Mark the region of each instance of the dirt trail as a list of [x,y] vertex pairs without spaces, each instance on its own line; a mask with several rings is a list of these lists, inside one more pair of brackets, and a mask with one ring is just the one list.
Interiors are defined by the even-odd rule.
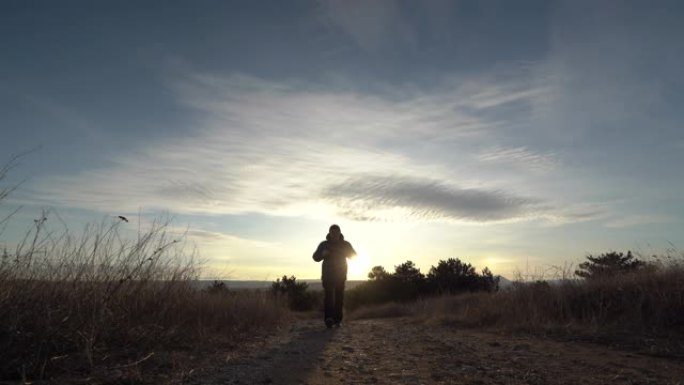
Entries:
[[243,356],[229,358],[226,366],[210,378],[192,380],[192,384],[482,384],[684,384],[684,362],[615,350],[604,346],[584,343],[567,343],[538,338],[502,336],[476,331],[421,324],[403,318],[350,321],[338,329],[326,330],[321,322],[301,321],[288,333],[272,341],[269,348]]

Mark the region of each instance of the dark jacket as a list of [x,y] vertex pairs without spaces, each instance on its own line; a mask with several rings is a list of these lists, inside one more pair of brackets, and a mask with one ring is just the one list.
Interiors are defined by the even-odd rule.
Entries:
[[[322,280],[324,285],[341,283],[345,282],[347,275],[347,263],[346,259],[355,256],[356,253],[349,241],[345,241],[342,234],[339,241],[331,241],[329,234],[325,241],[321,242],[313,255],[314,261],[318,262],[323,261],[322,268]],[[327,249],[327,255],[323,252]]]

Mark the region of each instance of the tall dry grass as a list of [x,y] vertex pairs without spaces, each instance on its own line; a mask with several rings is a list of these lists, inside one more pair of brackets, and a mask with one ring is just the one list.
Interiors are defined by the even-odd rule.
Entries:
[[541,333],[553,333],[568,336],[578,336],[622,342],[638,339],[644,341],[659,337],[659,345],[671,338],[668,349],[677,349],[679,354],[684,354],[684,293],[684,265],[680,259],[665,259],[668,263],[652,263],[646,268],[636,272],[588,280],[563,280],[551,283],[545,281],[527,282],[518,282],[508,289],[493,293],[483,292],[424,299],[410,304],[388,304],[375,307],[362,308],[352,314],[352,318],[371,318],[408,316],[458,327],[480,327]]
[[684,268],[679,264],[665,265],[652,265],[648,268],[637,272],[592,280],[567,280],[552,284],[542,281],[515,285],[511,289],[488,295],[484,293],[443,299],[439,313],[462,324],[479,325],[501,325],[514,328],[532,329],[562,327],[580,327],[586,329],[643,332],[655,333],[684,332]]
[[3,249],[0,259],[0,379],[35,379],[65,376],[109,376],[135,367],[137,375],[144,365],[167,365],[168,352],[212,350],[220,345],[233,344],[250,335],[278,325],[287,315],[286,309],[267,293],[212,293],[200,290],[196,282],[199,272],[196,252],[189,252],[181,237],[171,236],[168,220],[157,220],[145,230],[131,237],[126,228],[129,224],[117,218],[87,228],[79,235],[72,235],[68,231],[54,232],[47,227],[48,217],[44,216],[34,221],[34,225],[12,250]]

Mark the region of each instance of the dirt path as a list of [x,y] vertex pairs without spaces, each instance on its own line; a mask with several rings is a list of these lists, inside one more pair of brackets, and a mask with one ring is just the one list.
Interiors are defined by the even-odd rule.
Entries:
[[339,329],[326,330],[320,322],[301,321],[288,333],[271,342],[270,348],[244,356],[229,358],[226,366],[211,378],[192,381],[192,384],[476,384],[684,384],[684,363],[673,360],[614,350],[604,346],[582,343],[567,343],[535,338],[500,336],[489,333],[413,323],[406,319],[352,320]]

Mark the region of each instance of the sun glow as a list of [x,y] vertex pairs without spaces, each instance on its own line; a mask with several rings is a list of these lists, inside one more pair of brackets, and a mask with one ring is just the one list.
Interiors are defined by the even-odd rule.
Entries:
[[363,250],[357,249],[357,255],[354,257],[348,260],[348,273],[349,279],[357,280],[361,279],[365,279],[372,266],[371,265],[371,261],[367,253]]

